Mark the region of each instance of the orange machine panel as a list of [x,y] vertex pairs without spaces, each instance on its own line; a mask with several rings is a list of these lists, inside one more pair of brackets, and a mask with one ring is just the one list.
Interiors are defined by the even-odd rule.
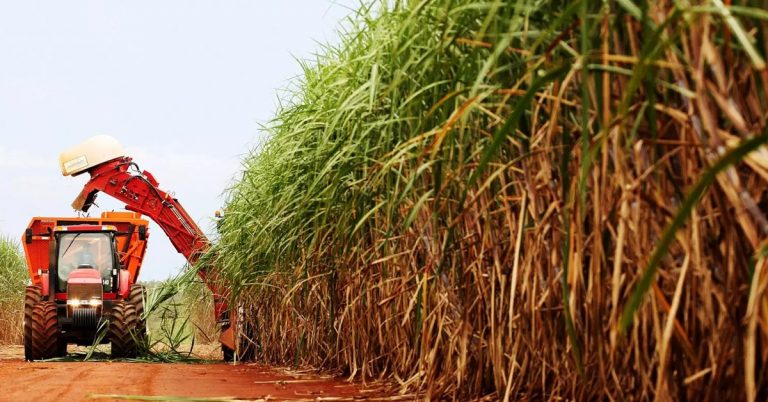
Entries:
[[149,235],[147,220],[143,219],[141,214],[133,212],[112,212],[103,212],[100,218],[43,217],[36,217],[31,220],[23,236],[22,240],[32,283],[36,285],[41,285],[41,273],[48,270],[49,266],[53,231],[56,226],[89,225],[111,225],[117,227],[117,248],[121,264],[129,270],[131,283],[137,282],[138,277],[145,252]]

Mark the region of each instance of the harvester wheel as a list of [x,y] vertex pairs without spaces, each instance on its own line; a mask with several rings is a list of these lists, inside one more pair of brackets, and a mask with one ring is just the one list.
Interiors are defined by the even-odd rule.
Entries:
[[226,362],[234,362],[234,351],[226,346],[222,345],[221,347],[223,355],[223,360]]
[[[239,326],[240,331],[235,330],[235,337],[238,349],[237,354],[237,361],[242,361],[246,362],[255,360],[256,356],[256,347],[253,342],[253,336],[254,334],[253,327],[249,324]],[[235,362],[235,351],[222,344],[223,359],[227,362]]]
[[136,357],[138,350],[136,329],[137,327],[137,317],[135,307],[130,303],[123,301],[119,301],[114,304],[110,315],[109,330],[108,334],[111,345],[111,354],[113,358],[127,358]]
[[146,334],[146,323],[144,315],[144,311],[145,289],[143,285],[135,284],[131,286],[129,295],[127,301],[133,305],[135,309],[137,317],[137,331],[141,334]]
[[31,360],[37,360],[53,358],[59,356],[59,343],[58,341],[59,333],[57,311],[56,304],[51,301],[41,301],[35,305],[32,312],[31,339]]
[[32,315],[34,307],[41,299],[41,286],[27,286],[25,293],[24,318],[23,328],[24,348],[25,359],[30,361],[33,360],[32,349],[31,331],[32,325]]
[[[246,348],[251,348],[240,354],[237,360],[239,362],[245,362],[254,361],[255,357],[254,351],[252,350],[252,346],[240,346]],[[235,351],[227,347],[222,345],[223,360],[226,362],[235,362]]]

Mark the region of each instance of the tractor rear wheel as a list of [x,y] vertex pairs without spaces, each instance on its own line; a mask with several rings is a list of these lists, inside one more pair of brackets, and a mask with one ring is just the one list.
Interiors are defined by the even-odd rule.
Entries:
[[23,335],[25,359],[29,361],[33,360],[31,331],[32,325],[32,315],[34,307],[41,299],[41,286],[27,286],[25,293],[24,318],[23,327]]
[[114,358],[131,358],[136,356],[138,352],[137,337],[136,331],[137,327],[137,317],[135,308],[133,304],[123,301],[119,301],[113,305],[110,317],[108,336],[111,343],[111,356]]
[[32,310],[31,341],[31,360],[39,360],[52,358],[59,356],[59,333],[57,311],[56,304],[51,301],[41,301],[36,304]]

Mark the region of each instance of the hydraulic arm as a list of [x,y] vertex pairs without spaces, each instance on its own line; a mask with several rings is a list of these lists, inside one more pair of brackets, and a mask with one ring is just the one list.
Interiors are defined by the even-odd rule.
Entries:
[[[98,192],[103,192],[125,203],[126,209],[140,213],[155,221],[166,234],[178,252],[185,256],[189,264],[194,264],[210,249],[210,244],[206,236],[176,199],[158,187],[158,183],[150,172],[140,170],[130,157],[122,156],[106,161],[93,164],[84,163],[81,169],[72,173],[66,171],[66,163],[62,162],[62,171],[66,174],[77,174],[87,171],[90,175],[90,179],[72,205],[74,209],[86,212],[94,203]],[[213,293],[215,314],[217,322],[222,325],[223,331],[219,339],[225,349],[234,350],[234,338],[230,324],[225,292],[218,286],[212,272],[201,268],[199,275]]]

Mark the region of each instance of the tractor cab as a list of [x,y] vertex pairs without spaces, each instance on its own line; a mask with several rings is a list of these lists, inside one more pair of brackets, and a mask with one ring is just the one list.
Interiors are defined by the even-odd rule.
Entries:
[[52,272],[56,272],[56,292],[66,292],[68,280],[73,273],[77,271],[76,276],[82,276],[81,270],[91,270],[98,274],[103,292],[112,292],[117,279],[113,274],[116,267],[115,233],[117,229],[113,226],[103,226],[84,225],[69,227],[57,227],[54,232],[56,249],[56,258]]
[[75,318],[80,315],[99,317],[105,294],[112,300],[118,288],[118,262],[115,238],[116,227],[107,225],[57,226],[53,232],[54,236],[55,258],[51,259],[51,265],[49,269],[50,285],[59,300],[66,299],[67,317]]
[[119,261],[117,254],[115,235],[117,231],[116,227],[109,225],[72,225],[72,226],[56,226],[53,231],[52,253],[48,272],[49,286],[59,306],[62,310],[61,319],[64,331],[68,329],[74,333],[94,331],[103,315],[105,300],[115,300],[119,287]]

